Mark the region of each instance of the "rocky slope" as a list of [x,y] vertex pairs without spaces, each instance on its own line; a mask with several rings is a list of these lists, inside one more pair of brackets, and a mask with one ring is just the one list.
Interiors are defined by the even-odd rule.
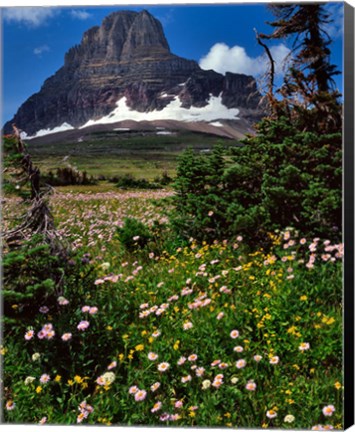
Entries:
[[117,102],[124,98],[127,109],[141,113],[163,110],[174,101],[178,101],[185,111],[191,107],[202,108],[208,106],[211,97],[219,97],[219,102],[229,109],[237,108],[245,121],[252,122],[262,115],[258,106],[260,98],[255,81],[251,76],[228,73],[224,76],[213,71],[202,70],[196,62],[179,57],[171,53],[160,22],[146,11],[139,12],[121,11],[112,14],[104,19],[101,26],[93,27],[84,33],[81,43],[68,51],[62,68],[45,81],[39,92],[31,96],[20,108],[12,120],[5,125],[4,131],[9,133],[13,122],[29,136],[34,135],[39,131],[52,130],[64,124],[66,128],[79,128],[91,120],[98,122],[117,108]]

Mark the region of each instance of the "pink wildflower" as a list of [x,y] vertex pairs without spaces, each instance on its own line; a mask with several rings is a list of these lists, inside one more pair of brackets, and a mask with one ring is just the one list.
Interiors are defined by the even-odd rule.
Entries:
[[26,340],[30,340],[32,339],[34,335],[34,331],[32,330],[30,330],[25,333],[25,338]]
[[43,384],[48,383],[50,380],[50,376],[47,374],[43,374],[40,378],[40,382]]
[[135,394],[135,399],[137,402],[142,401],[146,398],[147,392],[144,390],[138,390]]
[[82,331],[86,330],[89,326],[90,325],[88,321],[84,320],[83,321],[79,321],[81,322],[77,325],[77,329],[81,331]]

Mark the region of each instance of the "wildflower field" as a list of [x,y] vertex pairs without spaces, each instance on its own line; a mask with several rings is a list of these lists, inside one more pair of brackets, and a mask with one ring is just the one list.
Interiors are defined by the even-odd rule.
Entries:
[[[134,425],[158,425],[311,429],[342,429],[342,244],[334,244],[325,238],[302,238],[293,228],[269,234],[269,247],[249,247],[240,235],[228,240],[217,238],[213,242],[178,241],[168,225],[172,191],[89,192],[89,187],[76,193],[64,192],[53,194],[50,202],[59,234],[77,254],[66,270],[69,280],[59,288],[50,286],[51,274],[43,273],[45,295],[34,294],[42,282],[34,281],[30,270],[51,258],[44,248],[36,252],[37,259],[27,271],[28,281],[21,291],[10,290],[6,276],[8,268],[25,269],[29,258],[25,252],[5,264],[3,363],[3,391],[4,421],[10,423]],[[19,198],[6,197],[3,208],[5,224],[11,224],[20,207]],[[134,218],[135,223],[128,223],[127,217]],[[214,218],[212,209],[206,217]]]

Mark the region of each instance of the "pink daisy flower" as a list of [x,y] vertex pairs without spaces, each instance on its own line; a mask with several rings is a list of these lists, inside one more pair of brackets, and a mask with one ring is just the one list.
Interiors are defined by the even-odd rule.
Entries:
[[230,337],[233,339],[235,339],[239,337],[239,331],[237,330],[232,330],[230,334]]
[[186,375],[188,376],[185,376],[181,378],[181,382],[184,383],[191,381],[192,379],[191,375]]
[[117,366],[117,362],[115,361],[111,362],[108,366],[107,369],[110,370],[116,367]]
[[129,389],[129,394],[136,394],[139,390],[140,389],[136,386],[131,386]]
[[196,354],[192,354],[188,357],[188,361],[193,362],[197,360],[198,356]]
[[246,365],[246,361],[243,359],[239,360],[236,363],[236,367],[239,369],[244,368]]
[[154,392],[159,388],[161,384],[158,382],[157,382],[153,384],[150,388],[152,392]]
[[43,384],[48,383],[50,380],[50,376],[47,374],[43,374],[40,378],[40,382]]
[[206,369],[202,367],[198,367],[196,370],[196,376],[201,377],[204,375],[205,370]]
[[310,344],[306,342],[302,343],[301,343],[299,347],[300,352],[301,351],[304,351],[310,349]]
[[61,337],[61,338],[63,341],[67,341],[71,339],[72,338],[72,334],[70,333],[64,333]]
[[158,360],[158,354],[157,354],[153,352],[149,352],[148,355],[148,359],[152,361],[156,360],[157,358]]
[[178,408],[178,409],[183,407],[183,401],[179,400],[180,401],[175,402],[174,406],[176,407],[174,408]]
[[226,369],[228,367],[228,363],[222,362],[217,366],[221,369]]
[[322,410],[323,414],[326,416],[332,416],[335,411],[335,407],[333,405],[329,405],[325,407]]
[[10,400],[6,402],[6,409],[9,411],[13,410],[15,408],[16,404],[14,401]]
[[153,408],[151,410],[152,413],[156,412],[161,409],[162,405],[162,402],[158,401],[158,402],[154,404]]
[[185,363],[186,362],[186,358],[183,356],[181,357],[180,357],[177,363],[179,366]]
[[269,410],[266,412],[266,416],[271,419],[277,417],[277,412],[274,410]]
[[147,392],[144,390],[138,390],[135,394],[135,399],[137,402],[142,401],[146,398]]
[[34,335],[34,331],[32,330],[30,330],[25,333],[25,338],[26,340],[30,340],[32,339]]
[[170,364],[166,362],[163,362],[159,364],[158,367],[158,371],[163,372],[165,372],[170,366]]
[[255,381],[249,381],[246,385],[246,389],[250,391],[255,391],[256,387],[257,387],[255,383],[253,382]]
[[85,321],[79,321],[81,322],[77,325],[77,329],[81,331],[82,331],[86,330],[89,326],[90,325],[88,321],[84,320]]

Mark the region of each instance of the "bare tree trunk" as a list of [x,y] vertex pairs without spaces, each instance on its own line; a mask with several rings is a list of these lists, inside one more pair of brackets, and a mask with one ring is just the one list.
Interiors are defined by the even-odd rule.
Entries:
[[17,127],[13,125],[14,134],[16,139],[17,152],[22,156],[20,163],[24,175],[31,188],[31,204],[24,218],[24,222],[12,230],[3,233],[4,239],[9,247],[16,247],[24,240],[28,239],[34,234],[39,234],[43,235],[45,241],[50,244],[53,253],[66,254],[65,249],[58,237],[55,227],[54,220],[46,201],[45,196],[40,187],[40,171],[38,167],[34,166],[30,155],[27,151],[26,147],[21,138],[20,133]]

